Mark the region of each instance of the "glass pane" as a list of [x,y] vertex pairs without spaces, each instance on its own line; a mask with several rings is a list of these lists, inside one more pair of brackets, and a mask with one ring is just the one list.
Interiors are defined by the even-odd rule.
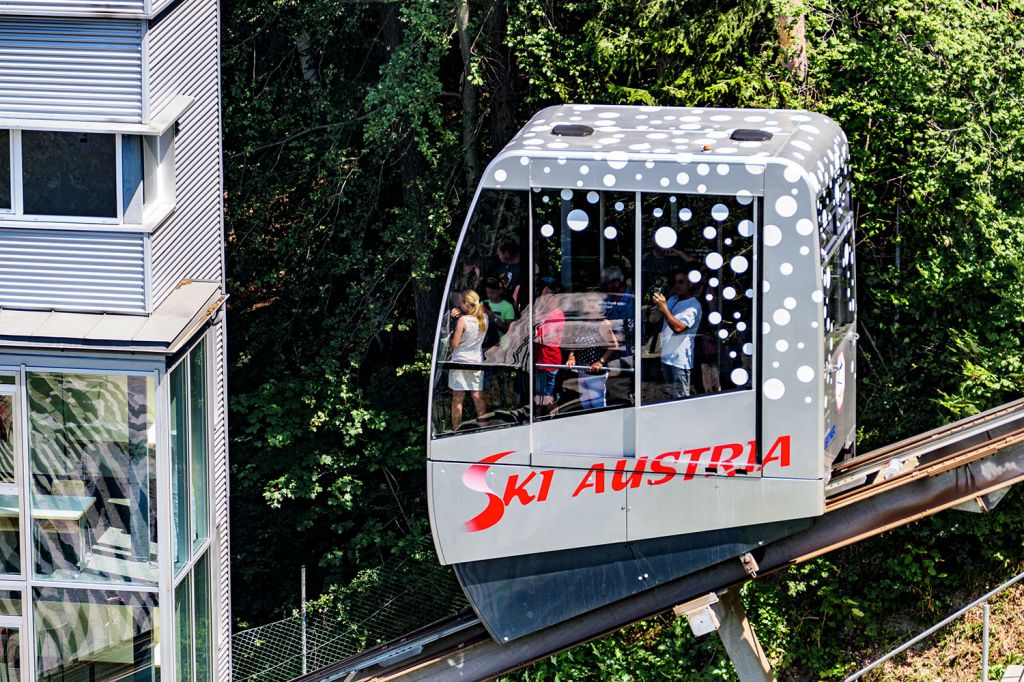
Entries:
[[9,574],[19,574],[21,569],[20,548],[19,497],[16,486],[15,469],[17,452],[16,443],[16,416],[14,410],[14,395],[0,395],[0,484],[4,484],[5,491],[0,492],[0,573]]
[[209,551],[196,562],[194,570],[195,600],[194,616],[195,620],[196,676],[197,682],[212,682],[211,653],[212,634],[211,629],[211,595],[210,588]]
[[634,405],[634,352],[635,302],[633,293],[635,252],[635,193],[555,189],[533,192],[534,258],[537,277],[534,287],[534,404],[536,419],[587,410]]
[[643,194],[641,201],[643,255],[641,264],[644,298],[642,341],[642,405],[686,398],[694,395],[747,388],[751,387],[753,346],[754,202],[751,198],[658,194]]
[[0,590],[0,615],[7,616],[20,616],[22,613],[22,592],[19,590]]
[[0,130],[0,208],[9,209],[12,207],[11,200],[11,187],[10,134],[10,130]]
[[24,212],[31,215],[51,215],[116,218],[117,213],[115,136],[111,134],[22,131],[22,149]]
[[[10,395],[0,395],[0,484],[15,484],[15,430],[14,397]],[[0,511],[0,519],[4,512]]]
[[143,150],[141,137],[124,134],[122,138],[122,209],[123,223],[141,223],[143,211]]
[[130,680],[134,682],[154,682],[159,680],[159,670],[155,655],[158,638],[158,611],[156,595],[147,593],[55,588],[35,588],[34,595],[35,631],[39,680]]
[[28,378],[31,497],[36,575],[66,580],[157,583],[156,452],[154,420],[154,381],[148,376],[29,373]]
[[0,627],[0,682],[18,682],[22,679],[20,657],[20,630],[15,628]]
[[12,375],[0,375],[0,385],[14,385],[16,381],[15,377]]
[[540,419],[587,410],[629,406],[634,403],[634,311],[633,282],[635,255],[636,194],[564,189],[537,189],[534,194],[534,256],[538,280],[533,287],[538,299],[534,311],[535,366],[534,370],[535,416]]
[[522,278],[528,219],[528,197],[525,191],[483,190],[457,257],[446,308],[450,311],[443,316],[439,344],[434,356],[436,361],[433,407],[433,436],[524,423],[527,418],[529,331],[521,313],[528,297],[527,284]]
[[854,320],[855,311],[854,270],[854,254],[853,235],[850,231],[843,240],[842,244],[836,248],[824,270],[822,279],[825,291],[824,321],[826,345],[826,352],[830,353],[838,343],[838,338]]
[[192,548],[194,552],[209,535],[208,506],[208,487],[209,483],[208,462],[208,435],[206,369],[206,343],[204,338],[189,354],[190,370],[190,428],[192,483]]
[[175,574],[187,563],[190,555],[190,506],[187,410],[187,395],[186,380],[187,362],[183,361],[170,373],[170,425],[172,476],[172,509],[174,526],[173,539],[173,550]]
[[175,611],[176,641],[175,656],[177,673],[176,679],[182,682],[192,681],[193,668],[192,663],[192,652],[193,636],[191,618],[191,600],[189,579],[185,578],[175,590]]

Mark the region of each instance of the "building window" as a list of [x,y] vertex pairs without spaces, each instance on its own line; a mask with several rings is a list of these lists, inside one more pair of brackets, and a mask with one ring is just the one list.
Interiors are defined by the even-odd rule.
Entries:
[[176,573],[181,570],[209,537],[208,406],[206,340],[202,338],[170,373],[172,492],[174,531],[173,554]]
[[80,222],[91,224],[122,224],[139,225],[166,213],[173,204],[173,130],[158,138],[106,133],[2,130],[0,134],[0,217],[21,221]]
[[159,668],[156,660],[159,612],[155,593],[55,588],[33,588],[38,680],[131,680],[135,682],[155,682],[160,679]]
[[191,572],[182,578],[175,590],[175,627],[177,640],[175,649],[176,671],[176,679],[182,682],[212,682],[213,677],[211,649],[212,635],[211,628],[210,579],[209,553],[205,552],[195,563]]
[[31,372],[27,374],[28,397],[30,501],[36,577],[81,582],[120,582],[157,584],[155,390],[153,376]]

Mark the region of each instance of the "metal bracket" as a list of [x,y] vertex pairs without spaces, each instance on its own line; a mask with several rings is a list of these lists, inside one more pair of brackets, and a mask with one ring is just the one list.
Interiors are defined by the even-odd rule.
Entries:
[[756,560],[749,551],[740,556],[740,561],[746,573],[752,578],[756,578],[759,570],[759,566]]
[[686,617],[691,629],[696,637],[702,636],[718,630],[720,626],[719,620],[710,605],[718,603],[719,599],[715,593],[709,593],[680,605],[673,607],[673,613],[678,617]]

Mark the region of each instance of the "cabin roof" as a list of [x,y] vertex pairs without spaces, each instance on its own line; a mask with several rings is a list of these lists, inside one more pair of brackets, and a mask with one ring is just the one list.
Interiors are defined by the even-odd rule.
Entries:
[[[506,146],[499,156],[559,157],[602,159],[613,153],[620,158],[623,153],[634,159],[676,159],[687,162],[705,157],[709,160],[743,162],[785,159],[795,163],[814,175],[822,169],[817,162],[844,159],[848,156],[846,137],[837,124],[826,116],[806,110],[698,108],[575,104],[549,107],[537,113]],[[552,129],[558,125],[583,125],[595,129],[592,134],[578,137],[552,134]],[[760,141],[731,139],[737,130],[760,130],[771,134],[771,139]]]

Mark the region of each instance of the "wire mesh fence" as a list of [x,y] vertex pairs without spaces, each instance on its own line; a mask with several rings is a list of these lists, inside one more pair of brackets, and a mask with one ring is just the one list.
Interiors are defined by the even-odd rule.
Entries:
[[425,558],[417,552],[417,556],[389,561],[379,567],[362,571],[348,586],[312,604],[306,618],[304,651],[302,618],[298,613],[282,620],[236,633],[232,639],[234,681],[239,682],[287,682],[301,675],[304,669],[312,672],[461,610],[467,603],[450,568],[438,565],[432,557]]

